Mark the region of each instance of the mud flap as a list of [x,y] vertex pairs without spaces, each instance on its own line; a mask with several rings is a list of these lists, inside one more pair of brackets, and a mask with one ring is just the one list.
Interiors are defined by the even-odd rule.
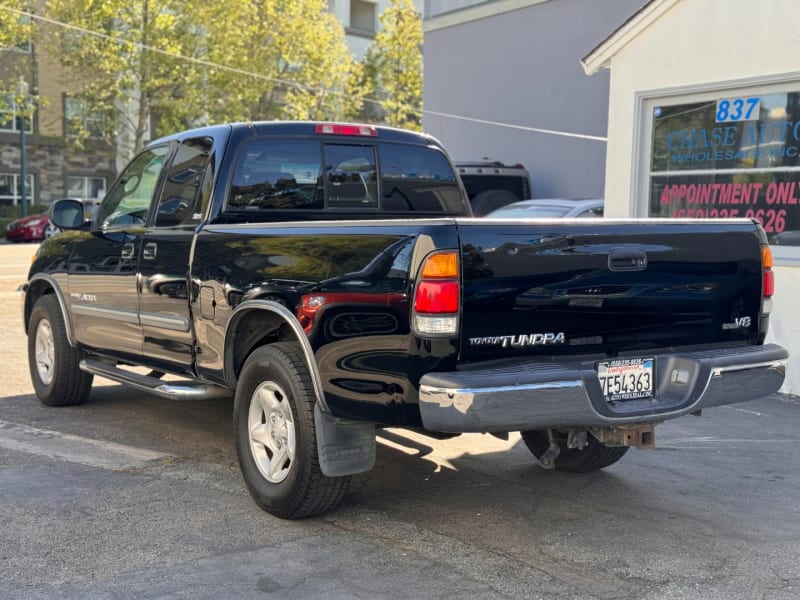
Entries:
[[318,402],[314,408],[315,426],[320,466],[323,473],[329,477],[352,475],[370,470],[375,465],[376,451],[376,439],[374,423],[355,421],[336,418],[330,413],[321,409]]

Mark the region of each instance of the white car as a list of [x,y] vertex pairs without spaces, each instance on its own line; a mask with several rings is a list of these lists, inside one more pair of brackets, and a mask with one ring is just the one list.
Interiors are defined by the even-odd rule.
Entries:
[[548,198],[546,199],[532,199],[515,202],[502,207],[487,214],[485,218],[519,219],[528,218],[598,218],[603,216],[604,199],[580,199]]

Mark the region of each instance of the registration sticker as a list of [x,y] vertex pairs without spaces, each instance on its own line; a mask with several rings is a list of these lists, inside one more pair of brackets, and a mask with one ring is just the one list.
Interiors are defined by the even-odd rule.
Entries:
[[597,373],[606,402],[613,402],[649,398],[653,397],[654,383],[654,358],[648,357],[646,358],[634,358],[616,359],[597,363]]

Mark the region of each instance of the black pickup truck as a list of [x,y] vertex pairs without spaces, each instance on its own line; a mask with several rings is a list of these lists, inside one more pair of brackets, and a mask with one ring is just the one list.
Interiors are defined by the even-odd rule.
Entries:
[[427,135],[380,127],[331,123],[269,122],[208,127],[153,141],[136,156],[109,190],[92,222],[85,223],[82,204],[67,199],[52,206],[51,219],[65,231],[40,245],[25,288],[24,315],[33,388],[42,402],[51,406],[75,405],[87,398],[95,374],[165,397],[185,399],[234,395],[234,436],[243,477],[255,501],[268,512],[290,519],[318,514],[340,502],[353,476],[374,466],[376,427],[408,427],[441,436],[477,431],[501,436],[517,431],[542,467],[588,472],[616,463],[631,446],[652,447],[657,423],[712,407],[775,393],[783,382],[787,351],[764,343],[774,287],[770,252],[763,229],[753,220],[552,220],[512,222],[472,218],[462,183],[440,143]]

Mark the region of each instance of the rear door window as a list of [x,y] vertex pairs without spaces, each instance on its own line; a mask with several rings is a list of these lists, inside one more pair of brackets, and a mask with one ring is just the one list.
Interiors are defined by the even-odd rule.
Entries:
[[324,198],[321,179],[320,144],[314,140],[264,140],[249,144],[240,155],[234,174],[229,202],[229,207],[235,209],[253,210],[298,209],[324,209]]

